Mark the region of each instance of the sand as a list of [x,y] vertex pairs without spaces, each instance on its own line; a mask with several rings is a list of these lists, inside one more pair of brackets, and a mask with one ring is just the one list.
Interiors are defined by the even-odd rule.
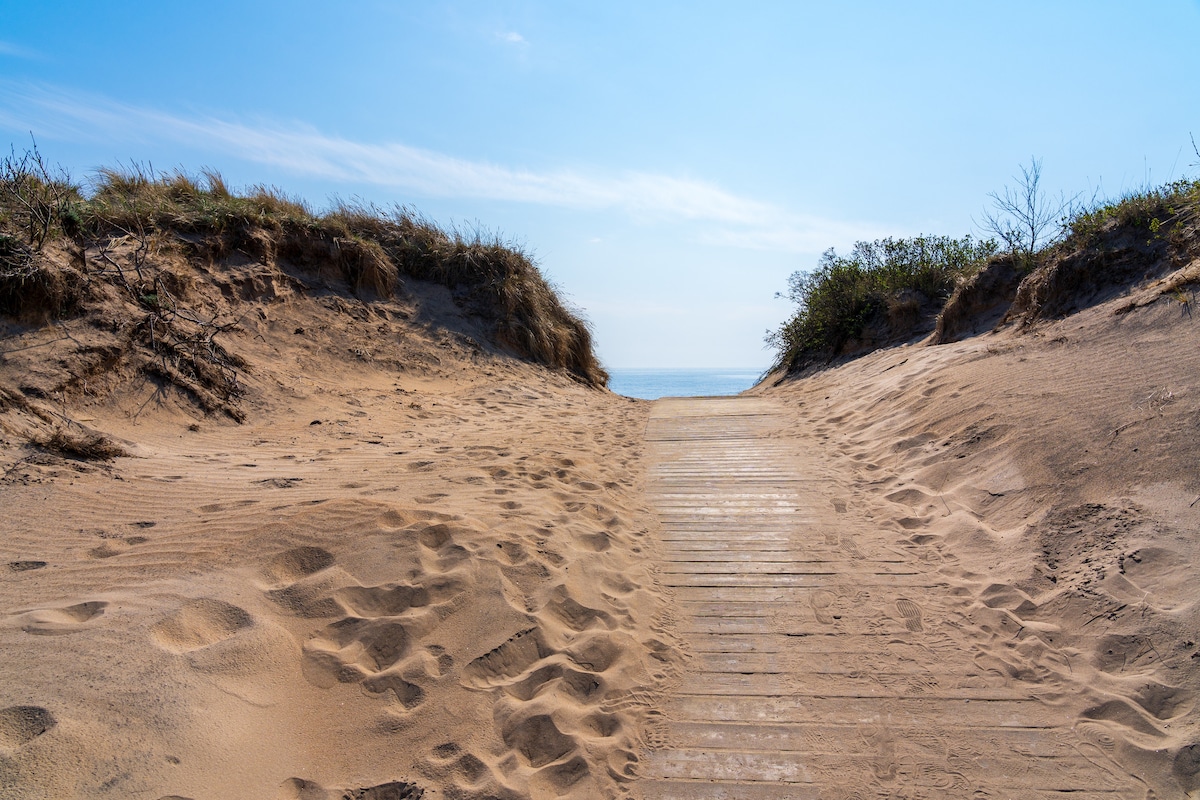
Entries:
[[[106,328],[80,323],[8,328],[1,371],[9,400],[1,416],[4,508],[0,567],[0,797],[380,798],[393,797],[588,797],[611,795],[635,775],[642,718],[678,671],[664,594],[654,577],[656,521],[643,500],[642,432],[649,408],[476,345],[479,331],[442,288],[411,281],[401,299],[371,302],[283,289],[256,301],[231,301],[245,321],[227,345],[245,359],[242,425],[219,413],[204,414],[187,396],[137,374],[89,372],[94,391],[64,398],[53,390],[110,344]],[[26,443],[59,426],[76,438],[97,431],[131,455],[110,460],[79,459]]]
[[[887,350],[804,380],[761,392],[791,407],[787,434],[835,476],[828,525],[851,519],[935,565],[945,584],[940,600],[941,633],[954,652],[968,654],[977,670],[1040,699],[1078,751],[1142,783],[1127,796],[1185,797],[1200,788],[1200,720],[1195,711],[1200,653],[1200,538],[1200,392],[1200,332],[1189,306],[1165,297],[1131,312],[1129,298],[1119,297],[1064,319],[1021,330],[1012,328],[935,348],[918,344]],[[940,686],[961,676],[932,673]],[[1094,784],[1107,789],[1120,783],[1116,777]]]
[[[682,597],[677,541],[659,479],[665,444],[646,437],[650,418],[667,408],[598,392],[475,343],[473,323],[454,309],[444,290],[413,284],[405,299],[374,304],[285,293],[251,302],[231,345],[246,361],[243,423],[200,411],[186,398],[145,379],[91,372],[92,390],[59,395],[47,389],[106,333],[73,326],[6,328],[0,384],[29,400],[0,414],[4,512],[0,572],[0,798],[662,797],[671,752],[695,748],[709,766],[735,750],[678,739],[690,697],[730,683],[697,644],[697,599]],[[762,626],[776,640],[821,636],[824,650],[773,672],[752,652],[724,657],[724,674],[778,674],[765,702],[733,702],[729,724],[796,724],[825,742],[852,730],[856,743],[843,760],[808,760],[763,731],[738,768],[785,787],[774,794],[695,794],[707,777],[684,777],[694,796],[1005,796],[1003,777],[1036,755],[1013,740],[968,748],[945,707],[901,699],[941,691],[1013,702],[1072,753],[1063,756],[1086,776],[1093,767],[1129,796],[1183,797],[1200,788],[1197,570],[1200,335],[1188,309],[1165,297],[1119,315],[1117,300],[1059,321],[943,345],[895,347],[795,382],[756,390],[748,401],[771,407],[761,459],[780,475],[821,479],[766,527],[782,536],[789,564],[824,556],[831,579],[738,614],[707,606],[708,626]],[[83,461],[25,443],[65,419],[107,436],[130,455]],[[871,622],[880,641],[874,658],[836,679],[821,667]],[[893,731],[877,706],[855,707],[842,679],[877,687],[914,715]],[[921,589],[862,585],[865,564],[920,565]],[[724,574],[739,576],[740,531],[717,528],[695,538],[721,548]],[[953,767],[968,783],[936,781],[924,764]]]

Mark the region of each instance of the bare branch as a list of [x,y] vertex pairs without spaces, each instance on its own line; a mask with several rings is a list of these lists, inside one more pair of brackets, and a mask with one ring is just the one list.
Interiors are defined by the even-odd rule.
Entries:
[[1071,211],[1076,197],[1068,198],[1061,194],[1056,202],[1046,197],[1041,188],[1041,160],[1031,157],[1029,166],[1020,166],[1021,176],[1014,176],[1015,186],[1005,187],[1002,193],[989,193],[993,207],[984,211],[981,227],[985,232],[996,235],[1012,254],[1018,257],[1026,270],[1034,266],[1037,254],[1062,234],[1062,228],[1054,229]]

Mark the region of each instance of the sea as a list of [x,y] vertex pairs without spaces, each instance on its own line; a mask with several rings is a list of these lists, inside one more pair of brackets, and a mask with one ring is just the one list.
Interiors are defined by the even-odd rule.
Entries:
[[654,369],[650,368],[624,369],[611,368],[608,387],[614,392],[629,397],[652,400],[664,397],[733,395],[752,387],[763,374],[763,370],[749,369]]

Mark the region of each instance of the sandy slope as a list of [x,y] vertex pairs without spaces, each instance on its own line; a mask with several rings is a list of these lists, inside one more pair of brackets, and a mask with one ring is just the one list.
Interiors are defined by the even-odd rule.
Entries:
[[[520,379],[505,385],[324,398],[260,425],[214,426],[195,433],[165,425],[132,429],[144,455],[89,474],[27,464],[7,487],[2,602],[3,787],[11,797],[117,796],[272,797],[290,782],[341,790],[400,780],[478,795],[539,793],[593,796],[631,770],[641,691],[647,691],[669,671],[655,616],[662,604],[645,563],[646,513],[637,503],[640,408],[575,387]],[[51,729],[33,736],[33,717]]]
[[898,544],[923,547],[946,579],[958,646],[984,671],[1050,699],[1124,769],[1141,778],[1161,797],[1179,797],[1200,787],[1200,716],[1195,707],[1200,681],[1200,460],[1200,327],[1189,307],[1166,298],[1124,314],[1129,303],[1121,298],[1036,329],[1003,331],[936,348],[916,345],[892,349],[766,392],[792,406],[794,439],[813,449],[841,476],[842,492],[830,500],[829,521],[853,514],[887,532]]
[[[243,360],[244,424],[198,411],[193,399],[122,365],[119,319],[4,329],[0,370],[0,525],[0,797],[321,798],[636,796],[657,719],[686,659],[675,601],[664,584],[658,524],[644,497],[646,404],[613,397],[496,353],[444,289],[413,283],[400,299],[365,304],[334,292],[308,290],[248,262],[196,277],[211,311],[240,321],[225,343]],[[947,588],[929,603],[960,657],[924,663],[944,687],[970,680],[1043,699],[1092,746],[1165,798],[1200,789],[1200,719],[1196,712],[1198,630],[1200,335],[1188,309],[1164,298],[1120,315],[1119,300],[1035,329],[981,336],[954,345],[895,348],[766,392],[783,411],[789,446],[817,456],[826,498],[805,512],[817,530],[838,531],[851,519],[862,540],[896,545]],[[66,420],[118,438],[131,457],[82,462],[26,444]],[[820,626],[836,599],[822,595],[781,620]],[[889,624],[912,633],[910,607],[895,602]]]
[[46,417],[60,414],[121,440],[134,457],[87,463],[24,446],[22,437],[45,422],[12,406],[3,417],[3,532],[0,548],[0,797],[384,798],[415,797],[595,797],[618,795],[636,769],[640,720],[676,669],[662,593],[651,571],[654,521],[642,504],[640,459],[646,407],[481,349],[443,289],[414,285],[405,300],[367,305],[343,298],[276,297],[251,304],[231,345],[246,360],[246,424],[198,412],[185,397],[137,377],[112,382],[113,393],[94,399],[39,390],[75,368],[101,330],[69,323],[60,330],[10,328],[3,367]]

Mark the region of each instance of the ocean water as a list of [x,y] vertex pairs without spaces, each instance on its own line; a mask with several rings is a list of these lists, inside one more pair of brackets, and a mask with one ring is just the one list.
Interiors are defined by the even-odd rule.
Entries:
[[674,396],[707,396],[736,394],[753,386],[762,374],[761,370],[745,369],[610,369],[609,387],[613,392],[630,397],[645,399],[655,399]]

